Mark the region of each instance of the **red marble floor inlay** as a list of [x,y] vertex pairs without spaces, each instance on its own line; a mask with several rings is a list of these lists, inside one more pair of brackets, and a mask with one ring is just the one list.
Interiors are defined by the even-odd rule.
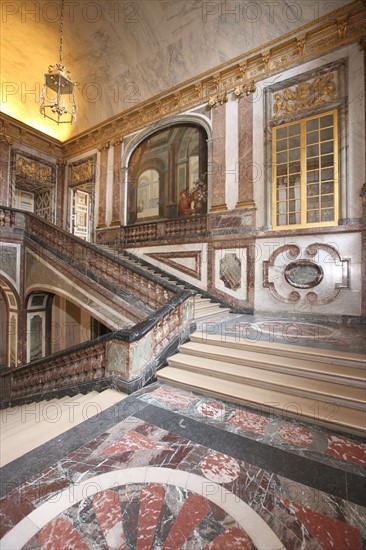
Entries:
[[233,458],[221,453],[213,453],[205,458],[200,465],[203,475],[211,481],[218,483],[229,483],[235,481],[238,477],[240,473],[240,467],[237,461]]
[[224,419],[225,413],[225,407],[221,404],[214,401],[205,402],[201,403],[197,406],[197,410],[201,416],[214,419]]
[[138,521],[137,550],[145,550],[149,548],[153,548],[153,540],[163,505],[165,496],[165,490],[161,485],[155,484],[149,484],[141,491],[140,505]]
[[158,442],[152,440],[140,433],[132,431],[118,441],[101,452],[98,456],[106,456],[118,453],[121,453],[129,451],[137,451],[142,449],[146,450],[159,449],[167,449],[168,445],[166,443]]
[[280,427],[277,433],[279,437],[288,443],[298,446],[302,447],[306,447],[311,444],[313,440],[313,436],[310,430],[304,427],[288,424]]
[[252,542],[248,535],[242,530],[238,528],[232,528],[219,535],[217,538],[203,548],[203,550],[252,550],[253,546]]
[[328,442],[328,446],[325,452],[326,455],[334,457],[341,460],[354,463],[362,466],[366,466],[366,445],[362,443],[357,443],[353,441],[343,437],[331,435],[327,435]]
[[61,517],[54,520],[47,524],[41,531],[39,535],[39,542],[43,550],[48,550],[74,549],[81,550],[89,550],[88,546],[87,546],[80,535],[69,520]]
[[106,490],[96,495],[93,500],[93,507],[96,517],[104,535],[106,541],[110,549],[123,550],[125,549],[124,533],[121,518],[121,511],[119,495],[116,491],[110,490]]
[[249,431],[258,434],[263,434],[269,420],[268,418],[257,414],[246,411],[238,410],[240,411],[235,411],[234,415],[228,420],[228,424],[235,426],[243,430]]
[[159,387],[158,389],[153,391],[150,395],[155,399],[176,407],[185,408],[193,402],[197,400],[197,396],[186,394],[181,393],[169,388],[163,387]]
[[305,508],[291,502],[290,509],[294,511],[297,517],[308,530],[318,541],[323,550],[361,550],[361,538],[359,529],[351,526],[332,518],[318,513],[308,508]]
[[204,497],[198,496],[190,496],[184,503],[178,515],[163,547],[163,550],[176,550],[182,546],[205,517],[209,511],[208,501]]

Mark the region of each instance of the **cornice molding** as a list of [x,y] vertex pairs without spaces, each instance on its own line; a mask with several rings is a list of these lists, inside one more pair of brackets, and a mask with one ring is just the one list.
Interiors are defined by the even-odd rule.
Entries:
[[123,135],[130,134],[152,123],[200,105],[208,104],[210,98],[219,96],[219,106],[225,103],[225,94],[233,94],[233,99],[240,100],[240,96],[251,93],[256,84],[266,78],[351,43],[358,43],[358,47],[364,47],[366,32],[366,11],[360,7],[361,1],[357,0],[341,8],[282,36],[231,60],[211,70],[201,74],[101,123],[85,132],[63,143],[42,133],[7,115],[0,113],[0,134],[9,142],[17,141],[58,159],[68,158],[96,147],[100,150],[109,145],[116,145]]
[[239,99],[239,95],[245,95],[247,90],[251,93],[257,82],[309,60],[351,43],[357,43],[366,33],[366,11],[359,7],[361,3],[357,0],[304,26],[245,54],[197,76],[116,116],[65,142],[64,146],[66,157],[74,155],[106,141],[115,141],[122,132],[124,135],[132,133],[158,120],[202,104],[208,104],[210,98],[219,99],[218,104],[225,104],[227,93],[234,93],[234,99]]
[[64,159],[63,149],[63,145],[60,141],[45,134],[3,113],[0,113],[0,134],[7,143],[12,144],[16,142],[22,143],[59,160]]

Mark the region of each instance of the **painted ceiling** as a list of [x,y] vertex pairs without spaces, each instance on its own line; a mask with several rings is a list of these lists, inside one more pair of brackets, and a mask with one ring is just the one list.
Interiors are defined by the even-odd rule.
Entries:
[[168,89],[272,40],[348,4],[348,0],[311,0],[254,2],[246,1],[160,0],[65,0],[64,11],[63,62],[74,80],[80,83],[76,89],[77,121],[72,125],[59,125],[42,117],[39,111],[39,96],[45,71],[59,60],[61,0],[9,1],[1,0],[1,51],[0,56],[1,78],[1,111],[63,142]]

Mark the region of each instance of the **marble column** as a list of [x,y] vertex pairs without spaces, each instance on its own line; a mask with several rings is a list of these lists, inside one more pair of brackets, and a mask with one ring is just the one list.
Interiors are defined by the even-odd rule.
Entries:
[[225,190],[226,172],[225,137],[226,115],[226,110],[225,105],[212,108],[212,124],[213,132],[212,155],[212,161],[208,168],[208,172],[211,173],[211,206],[210,211],[213,212],[227,210],[226,199],[226,188]]
[[122,137],[113,142],[114,149],[113,172],[113,179],[112,212],[112,217],[111,226],[121,226],[121,187],[122,183],[121,179],[122,175],[121,165],[122,141]]
[[98,207],[98,223],[97,228],[103,228],[107,226],[106,219],[106,190],[107,184],[108,162],[108,150],[110,145],[109,141],[97,150],[100,152],[99,167],[99,195],[97,209]]
[[10,193],[9,189],[10,185],[9,178],[9,164],[11,151],[11,147],[12,141],[4,136],[0,138],[0,205],[5,206],[10,206]]
[[239,174],[238,197],[237,208],[250,208],[255,206],[253,195],[253,105],[252,100],[245,98],[241,98],[239,102],[238,123],[239,147]]
[[66,230],[66,208],[67,194],[65,191],[65,177],[66,161],[58,161],[57,164],[56,189],[56,201],[55,224],[61,228]]

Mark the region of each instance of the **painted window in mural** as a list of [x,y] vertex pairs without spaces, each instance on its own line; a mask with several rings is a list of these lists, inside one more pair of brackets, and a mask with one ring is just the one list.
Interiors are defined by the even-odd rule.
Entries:
[[272,190],[273,204],[273,228],[287,228],[295,226],[317,226],[334,225],[338,219],[338,150],[337,111],[334,110],[323,114],[302,119],[298,121],[278,126],[273,128],[272,152],[273,156],[273,186]]
[[151,135],[140,144],[133,153],[129,166],[128,193],[128,224],[143,221],[161,219],[169,219],[189,217],[207,213],[207,135],[203,129],[195,125],[179,124],[159,131]]

